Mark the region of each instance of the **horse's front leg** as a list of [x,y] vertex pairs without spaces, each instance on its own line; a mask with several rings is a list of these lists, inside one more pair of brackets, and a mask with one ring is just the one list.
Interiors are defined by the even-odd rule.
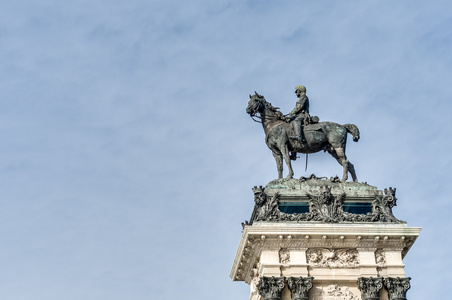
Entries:
[[343,167],[343,173],[342,182],[345,182],[348,178],[348,168],[349,162],[345,154],[344,148],[335,148],[335,152],[336,152],[339,158],[339,162]]
[[278,175],[278,179],[281,179],[283,176],[283,169],[282,158],[282,154],[274,151],[272,151],[272,153],[275,159],[277,165]]
[[285,177],[288,179],[294,178],[293,177],[294,173],[292,168],[291,161],[289,153],[289,151],[286,145],[282,147],[281,150],[283,156],[289,171],[289,174]]

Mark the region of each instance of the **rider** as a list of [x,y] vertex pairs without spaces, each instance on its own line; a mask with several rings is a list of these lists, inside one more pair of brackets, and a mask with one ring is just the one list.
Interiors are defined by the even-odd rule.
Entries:
[[309,112],[309,100],[306,94],[306,87],[302,85],[297,85],[295,88],[295,93],[298,98],[295,108],[289,113],[288,118],[293,120],[294,124],[295,136],[290,136],[289,138],[297,140],[301,142],[305,141],[303,133],[303,125],[309,124],[310,119]]

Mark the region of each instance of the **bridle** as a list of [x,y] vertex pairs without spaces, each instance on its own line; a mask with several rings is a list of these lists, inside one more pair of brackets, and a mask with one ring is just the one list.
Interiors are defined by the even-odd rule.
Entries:
[[[278,119],[281,117],[279,116],[269,116],[265,115],[264,117],[256,115],[256,111],[258,106],[257,104],[254,109],[253,107],[253,111],[251,114],[250,112],[250,116],[254,122],[261,123],[261,124],[266,120],[273,120]],[[260,105],[264,105],[265,107],[265,104],[263,99],[260,99],[258,100]],[[281,115],[284,117],[288,116],[290,114],[285,114],[287,115]],[[260,119],[258,120],[254,119],[256,118]]]

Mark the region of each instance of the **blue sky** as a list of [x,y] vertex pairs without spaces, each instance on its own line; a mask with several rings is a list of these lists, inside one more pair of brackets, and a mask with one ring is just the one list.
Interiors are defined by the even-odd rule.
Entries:
[[[354,163],[359,180],[382,188],[397,187],[398,203],[394,215],[424,230],[405,259],[407,276],[413,277],[409,300],[447,297],[451,268],[449,235],[451,203],[449,190],[451,161],[452,4],[448,1],[216,1],[49,1],[0,1],[0,183],[0,296],[7,300],[102,299],[247,299],[250,290],[245,283],[231,281],[229,274],[241,234],[240,222],[249,218],[253,204],[251,186],[264,185],[277,176],[274,159],[265,144],[263,130],[245,114],[249,94],[257,91],[287,114],[295,105],[294,85],[306,85],[312,113],[327,121],[358,124],[362,140],[348,144],[348,158]],[[328,176],[341,175],[341,167],[327,154],[310,155],[308,171],[304,172],[303,160],[294,162],[295,178],[312,174]]]

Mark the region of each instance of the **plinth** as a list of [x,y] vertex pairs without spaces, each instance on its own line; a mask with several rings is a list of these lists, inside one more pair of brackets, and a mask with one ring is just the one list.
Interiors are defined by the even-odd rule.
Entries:
[[243,232],[230,276],[235,281],[244,281],[251,286],[250,300],[266,299],[328,300],[385,300],[406,299],[406,293],[410,286],[410,278],[405,276],[403,260],[418,236],[421,228],[407,226],[406,222],[396,219],[391,210],[396,204],[395,189],[389,188],[383,191],[364,183],[344,182],[313,177],[305,180],[275,180],[262,187],[253,187],[255,205],[250,221],[243,224]]

